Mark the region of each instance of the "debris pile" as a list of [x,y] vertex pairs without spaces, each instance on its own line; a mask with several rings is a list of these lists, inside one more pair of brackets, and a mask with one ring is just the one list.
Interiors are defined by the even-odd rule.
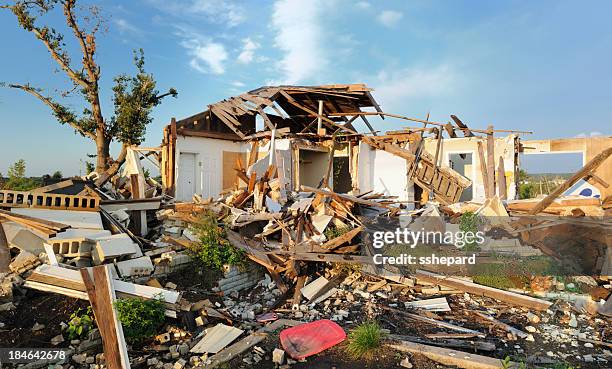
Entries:
[[[311,87],[266,87],[210,106],[207,111],[167,127],[161,148],[130,148],[122,172],[111,178],[103,173],[63,181],[26,192],[1,190],[0,200],[0,346],[31,344],[30,335],[49,347],[64,348],[69,356],[56,368],[87,367],[92,369],[144,367],[168,369],[230,367],[307,367],[320,355],[349,366],[362,365],[361,359],[343,353],[366,323],[381,339],[376,366],[418,367],[431,360],[441,367],[487,368],[554,365],[567,362],[585,368],[610,367],[612,300],[609,219],[612,197],[575,194],[572,189],[581,179],[607,189],[597,171],[612,153],[612,147],[593,155],[584,167],[544,198],[515,200],[514,171],[504,170],[504,162],[517,168],[521,144],[516,132],[471,129],[454,115],[452,125],[383,113],[363,84]],[[479,262],[475,265],[421,265],[414,267],[378,263],[380,234],[401,229],[434,232],[483,232],[483,241],[475,246],[442,239],[425,245],[425,251],[451,259],[471,255]],[[248,148],[238,152],[223,151],[223,187],[218,193],[195,190],[196,183],[182,183],[175,172],[189,160],[178,161],[177,134],[216,140],[228,135]],[[116,305],[123,300],[159,303],[163,316],[151,338],[133,341]],[[424,124],[384,134],[373,130],[365,117],[371,115],[401,119]],[[402,190],[394,194],[395,178],[370,176],[381,166],[379,159],[395,163]],[[423,250],[386,240],[385,258]],[[142,159],[160,168],[161,181],[145,174]],[[370,128],[370,134],[358,134],[351,123],[359,116]],[[255,132],[255,115],[261,116],[267,130]],[[43,367],[49,363],[40,361],[22,367]],[[45,310],[48,320],[30,316]],[[511,133],[507,138],[494,138],[496,132]],[[480,176],[466,177],[469,167]],[[152,322],[144,313],[135,320]],[[479,160],[463,163],[478,152]],[[377,112],[361,112],[364,107],[373,107]],[[467,154],[459,144],[475,149]],[[522,150],[544,150],[538,145]]]

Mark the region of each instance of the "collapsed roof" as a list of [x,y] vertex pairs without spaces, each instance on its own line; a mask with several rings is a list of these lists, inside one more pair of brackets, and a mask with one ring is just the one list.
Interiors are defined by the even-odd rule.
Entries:
[[[267,130],[286,128],[295,133],[315,132],[317,128],[317,119],[321,113],[322,124],[335,130],[339,129],[355,133],[352,123],[360,114],[347,119],[346,115],[334,117],[327,117],[334,114],[360,112],[362,108],[374,108],[377,112],[382,112],[379,106],[370,93],[372,89],[363,84],[339,84],[335,85],[307,86],[265,86],[234,97],[209,105],[207,110],[177,122],[177,133],[188,134],[201,131],[235,134],[237,139],[243,139],[256,132],[256,124],[257,114],[261,117]],[[370,126],[365,117],[360,117]]]

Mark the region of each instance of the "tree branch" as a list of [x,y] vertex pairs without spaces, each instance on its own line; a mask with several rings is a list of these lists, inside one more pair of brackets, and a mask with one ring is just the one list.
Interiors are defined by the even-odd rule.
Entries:
[[[90,76],[90,82],[97,80],[99,76],[99,70],[93,58],[93,54],[95,53],[95,48],[92,48],[94,34],[92,34],[85,36],[84,32],[79,27],[73,12],[75,0],[66,0],[64,3],[64,13],[68,25],[72,30],[80,45],[83,55],[83,65]],[[91,38],[91,42],[88,42],[88,38]]]
[[39,91],[41,90],[32,87],[28,84],[24,85],[18,84],[7,84],[7,87],[11,88],[20,89],[28,93],[37,98],[41,101],[46,105],[51,108],[55,115],[57,119],[63,123],[67,123],[74,129],[83,135],[92,139],[95,140],[95,135],[82,129],[78,124],[75,117],[73,113],[66,111],[64,107],[57,103],[56,103],[49,97],[43,96]]
[[89,88],[89,82],[80,75],[73,70],[64,59],[57,52],[50,43],[44,36],[39,29],[34,27],[32,31],[37,38],[42,41],[45,46],[46,46],[52,57],[68,75],[72,80],[85,88]]

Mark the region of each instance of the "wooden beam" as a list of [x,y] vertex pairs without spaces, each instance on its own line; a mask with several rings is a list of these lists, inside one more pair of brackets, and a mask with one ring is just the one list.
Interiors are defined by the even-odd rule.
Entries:
[[125,341],[121,324],[117,319],[117,314],[114,306],[115,298],[115,293],[107,266],[97,266],[92,269],[93,275],[93,282],[90,276],[88,270],[84,268],[80,270],[94,314],[99,328],[103,343],[106,363],[109,369],[130,369],[130,364]]
[[551,193],[537,204],[528,214],[534,215],[544,210],[558,197],[564,192],[571,187],[581,179],[593,172],[612,154],[612,147],[610,147],[600,153],[592,159],[581,169],[570,178],[558,187]]
[[308,192],[312,192],[317,193],[328,196],[333,198],[334,197],[365,205],[376,207],[387,208],[390,206],[374,201],[366,200],[353,196],[345,194],[336,193],[328,190],[319,189],[304,185],[300,186],[301,191]]
[[493,132],[493,126],[489,124],[487,131],[487,164],[488,182],[485,184],[491,197],[495,195],[495,167],[494,156],[495,142]]
[[456,116],[455,115],[451,115],[451,118],[462,131],[464,135],[464,137],[470,137],[474,136],[474,135],[470,129]]
[[293,307],[297,305],[299,307],[301,300],[301,291],[305,284],[306,280],[308,276],[306,275],[301,275],[297,277],[297,280],[293,297],[292,303]]
[[502,156],[500,156],[499,159],[497,174],[498,176],[498,194],[501,200],[506,200],[507,198],[507,184],[505,175],[504,160]]
[[326,250],[332,250],[345,243],[350,241],[362,231],[363,227],[359,226],[344,234],[326,242],[320,247]]
[[422,355],[432,360],[442,364],[467,369],[498,369],[502,368],[509,369],[515,369],[519,368],[519,364],[515,362],[511,362],[504,368],[500,359],[479,355],[467,352],[450,349],[405,341],[399,341],[396,343],[387,346],[400,351]]
[[373,128],[369,121],[364,115],[360,115],[361,118],[364,122],[370,131],[374,136],[377,136],[377,134],[375,130]]
[[234,141],[242,141],[242,138],[237,135],[233,133],[227,133],[207,131],[201,131],[186,129],[180,129],[177,133],[178,135],[194,137],[200,137],[218,139]]
[[518,305],[537,310],[545,310],[552,306],[551,302],[516,293],[506,291],[474,283],[451,277],[444,276],[429,272],[418,270],[415,276],[418,278],[430,283],[438,284],[450,287],[472,294],[479,296],[485,296],[499,300],[509,304]]
[[485,159],[484,151],[483,147],[482,142],[478,141],[477,144],[478,153],[479,157],[480,168],[482,177],[482,181],[484,186],[485,192],[485,198],[488,199],[492,197],[492,195],[489,191],[489,188],[488,183],[489,183],[487,167]]
[[72,179],[63,181],[50,185],[42,187],[39,187],[31,190],[32,193],[44,193],[49,192],[54,190],[68,187],[73,185],[74,183]]
[[[320,115],[314,111],[296,102],[288,93],[283,90],[280,90],[280,93],[287,99],[289,103],[295,106],[300,109],[309,113],[318,118]],[[358,133],[348,128],[338,124],[325,116],[321,116],[321,118],[324,121],[339,129],[347,131],[351,133]]]

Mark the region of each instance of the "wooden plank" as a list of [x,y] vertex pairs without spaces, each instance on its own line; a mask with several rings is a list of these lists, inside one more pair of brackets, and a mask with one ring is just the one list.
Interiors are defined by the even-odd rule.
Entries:
[[115,309],[113,305],[115,300],[114,293],[108,270],[106,266],[99,266],[92,269],[93,275],[93,281],[91,280],[87,269],[81,269],[80,272],[88,294],[94,313],[103,342],[106,364],[109,369],[129,369],[130,365],[124,338],[121,326],[117,319]]
[[488,171],[485,159],[484,151],[483,147],[482,142],[478,141],[477,144],[478,153],[479,157],[479,161],[482,178],[482,181],[484,185],[485,193],[485,198],[488,199],[492,197],[488,184],[489,183],[488,174],[489,176]]
[[430,283],[446,286],[479,296],[486,296],[492,298],[511,304],[518,305],[537,310],[545,310],[552,306],[551,302],[516,293],[485,286],[455,278],[440,275],[426,271],[418,270],[416,273],[416,277]]
[[442,328],[449,329],[464,333],[475,334],[481,337],[485,337],[485,334],[474,330],[455,325],[447,322],[426,317],[416,314],[411,313],[401,310],[385,306],[380,306],[384,309],[394,314],[398,314],[407,318],[421,322],[429,324]]
[[302,296],[301,292],[305,284],[307,277],[306,275],[300,275],[302,276],[298,276],[292,301],[292,305],[299,305],[301,301],[301,296]]
[[493,132],[493,126],[489,124],[487,131],[487,164],[488,182],[485,184],[491,197],[495,195],[495,164],[494,159],[495,155],[494,151],[495,147],[495,142]]
[[73,185],[74,184],[73,180],[69,179],[69,180],[62,181],[54,184],[42,187],[39,187],[31,190],[32,193],[41,193],[50,192],[54,190],[65,188]]
[[612,154],[612,147],[610,147],[598,154],[592,159],[581,169],[542,200],[528,213],[534,215],[546,209],[555,199],[581,179],[593,172]]
[[344,234],[333,239],[328,241],[320,247],[327,250],[332,250],[345,243],[350,241],[362,231],[364,227],[359,226]]
[[475,135],[470,131],[470,130],[457,116],[453,115],[451,115],[451,118],[462,131],[465,137],[471,137]]
[[387,345],[390,347],[399,351],[424,355],[426,357],[441,364],[453,366],[466,369],[519,369],[519,363],[511,362],[504,368],[500,359],[489,357],[461,351],[406,341],[398,341],[397,343]]
[[328,196],[333,198],[337,198],[347,200],[352,202],[361,204],[375,207],[388,208],[389,205],[384,204],[374,201],[366,200],[353,196],[345,194],[336,193],[328,190],[319,189],[304,185],[301,185],[300,188],[303,191],[308,192],[312,192]]
[[20,224],[28,224],[33,226],[46,228],[58,231],[62,231],[71,227],[69,225],[62,223],[34,217],[13,212],[6,211],[0,209],[0,215],[5,218]]
[[528,334],[520,330],[500,321],[488,315],[478,311],[471,311],[476,315],[481,318],[490,322],[494,325],[497,326],[514,335],[521,338],[524,338],[528,337]]
[[504,160],[502,156],[500,156],[499,159],[497,174],[498,176],[498,194],[501,200],[506,200],[507,198],[507,185],[506,181],[504,164]]

